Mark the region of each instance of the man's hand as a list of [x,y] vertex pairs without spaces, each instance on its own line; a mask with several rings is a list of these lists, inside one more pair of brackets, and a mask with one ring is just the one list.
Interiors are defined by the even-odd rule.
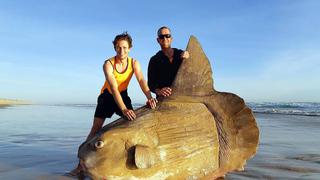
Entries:
[[188,51],[183,51],[180,56],[182,59],[188,59],[190,56]]
[[148,99],[146,103],[151,109],[155,109],[156,105],[157,101],[158,103],[157,99],[153,98],[149,98],[151,99]]
[[156,90],[156,94],[159,96],[163,96],[166,97],[171,95],[172,93],[172,89],[168,87],[163,87],[165,88],[159,89]]
[[123,115],[127,117],[128,120],[133,120],[137,117],[136,116],[133,110],[127,109],[123,109],[125,110],[122,110]]

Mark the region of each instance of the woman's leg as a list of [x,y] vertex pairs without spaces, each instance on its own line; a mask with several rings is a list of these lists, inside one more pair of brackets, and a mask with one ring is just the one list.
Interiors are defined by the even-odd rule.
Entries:
[[94,119],[92,127],[90,132],[88,136],[87,137],[86,141],[87,141],[94,137],[97,132],[101,129],[105,120],[105,118],[95,117],[94,118]]

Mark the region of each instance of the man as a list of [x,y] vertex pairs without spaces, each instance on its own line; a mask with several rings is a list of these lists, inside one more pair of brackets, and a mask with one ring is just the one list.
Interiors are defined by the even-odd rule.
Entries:
[[171,30],[168,27],[164,26],[158,29],[157,36],[157,41],[162,49],[150,59],[148,67],[148,85],[151,91],[155,93],[159,97],[166,97],[171,95],[172,91],[170,87],[175,78],[179,68],[183,60],[184,59],[188,59],[190,54],[186,51],[170,47],[173,39],[171,34]]

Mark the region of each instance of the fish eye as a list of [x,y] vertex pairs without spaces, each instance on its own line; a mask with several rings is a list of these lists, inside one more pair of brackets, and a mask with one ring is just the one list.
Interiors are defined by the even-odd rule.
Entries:
[[100,140],[96,142],[95,143],[95,147],[98,149],[102,148],[104,146],[104,142]]

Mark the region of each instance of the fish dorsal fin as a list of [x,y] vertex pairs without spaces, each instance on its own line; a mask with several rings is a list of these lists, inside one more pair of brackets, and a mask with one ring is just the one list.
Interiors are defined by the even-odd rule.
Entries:
[[173,92],[172,96],[205,96],[213,94],[214,90],[213,85],[212,72],[210,63],[207,57],[202,49],[200,44],[195,36],[191,36],[188,43],[186,51],[187,50],[191,56],[187,59],[184,59],[180,67],[173,83],[171,87]]

